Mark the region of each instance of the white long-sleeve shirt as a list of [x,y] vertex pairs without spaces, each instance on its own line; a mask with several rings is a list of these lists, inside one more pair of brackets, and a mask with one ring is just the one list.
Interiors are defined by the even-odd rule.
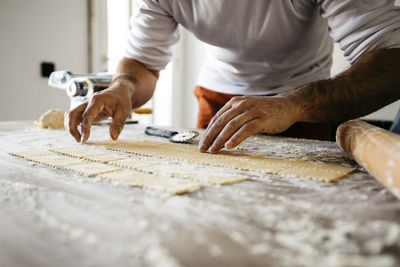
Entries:
[[332,59],[332,39],[339,44],[349,62],[353,63],[363,55],[376,48],[389,48],[400,47],[400,9],[394,6],[394,1],[387,0],[216,0],[139,0],[139,12],[131,20],[131,27],[125,56],[139,61],[151,70],[162,70],[172,58],[172,45],[179,40],[179,23],[207,45],[207,56],[198,81],[199,85],[217,92],[246,95],[263,95],[281,93],[313,81],[329,78]]

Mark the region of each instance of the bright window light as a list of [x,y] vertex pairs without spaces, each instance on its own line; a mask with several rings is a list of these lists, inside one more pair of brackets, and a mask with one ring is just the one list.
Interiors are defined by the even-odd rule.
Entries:
[[125,46],[127,39],[129,28],[130,7],[129,0],[121,0],[117,1],[113,0],[107,0],[107,15],[108,37],[107,39],[108,43],[107,64],[109,72],[114,73],[116,69],[117,65],[119,61],[123,56]]
[[[108,72],[115,73],[119,61],[123,57],[129,30],[129,22],[130,18],[136,11],[136,0],[107,0],[107,11],[108,43],[107,60]],[[152,100],[145,104],[144,107],[153,108],[152,123],[159,125],[171,126],[172,122],[172,63],[170,63],[165,70],[161,71],[159,80],[157,84],[156,90]]]

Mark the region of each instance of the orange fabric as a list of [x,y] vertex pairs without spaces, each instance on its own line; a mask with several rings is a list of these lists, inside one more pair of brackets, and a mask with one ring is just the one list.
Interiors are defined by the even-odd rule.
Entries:
[[[213,91],[199,86],[195,86],[194,92],[199,104],[198,117],[196,127],[205,129],[208,125],[212,118],[217,112],[221,108],[232,98],[237,95],[226,94]],[[315,123],[297,122],[284,132],[278,135],[284,136],[300,138],[323,140],[331,140],[331,125],[328,123]]]
[[198,117],[196,127],[201,129],[201,128],[205,129],[208,125],[212,118],[217,112],[220,109],[232,98],[238,95],[233,95],[216,92],[196,85],[194,93],[198,101],[199,106]]

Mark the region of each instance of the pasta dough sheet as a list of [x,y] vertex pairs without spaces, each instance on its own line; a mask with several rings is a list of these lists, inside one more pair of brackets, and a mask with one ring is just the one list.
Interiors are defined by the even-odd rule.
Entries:
[[132,158],[127,158],[125,159],[112,161],[108,163],[110,164],[121,167],[131,169],[138,170],[142,171],[143,170],[147,167],[151,169],[152,167],[160,163],[158,163],[158,162],[140,159]]
[[60,169],[75,165],[82,164],[82,161],[78,159],[74,158],[65,157],[56,155],[52,154],[54,155],[46,156],[31,157],[28,160],[41,164],[55,168]]
[[66,155],[71,157],[82,158],[108,154],[101,151],[90,149],[83,147],[79,146],[73,146],[75,147],[70,147],[54,148],[48,149],[51,151],[59,154]]
[[102,160],[103,163],[108,162],[109,164],[124,168],[142,171],[148,173],[155,173],[162,176],[179,177],[197,181],[209,185],[220,185],[236,183],[248,179],[246,177],[233,174],[219,173],[218,172],[195,168],[191,166],[184,166],[180,165],[135,158],[129,158],[110,153],[90,156],[90,153],[95,150],[80,148],[75,152],[74,148],[67,147],[69,148],[62,148],[52,149],[52,151],[56,151],[59,153],[68,154],[69,156],[80,157],[84,155],[83,159],[94,161]]
[[66,169],[74,171],[86,176],[95,176],[100,174],[118,171],[122,170],[123,169],[117,167],[105,164],[92,162],[86,162],[88,163],[84,163],[77,165],[73,165],[66,167]]
[[290,168],[282,170],[280,173],[284,175],[291,176],[299,176],[299,174],[306,177],[310,177],[310,178],[323,181],[330,182],[336,181],[343,177],[350,172],[348,167],[337,166],[331,167],[332,165],[327,166],[327,164],[321,163],[315,163],[299,160],[294,161],[294,165]]
[[48,151],[32,150],[28,151],[14,152],[9,152],[9,154],[14,156],[26,159],[27,158],[37,156],[49,156],[54,155],[54,154]]
[[200,153],[195,145],[174,144],[143,140],[139,140],[126,141],[120,140],[118,141],[110,141],[99,143],[90,143],[93,145],[104,147],[108,149],[141,155],[179,161],[184,162],[222,167],[252,171],[268,174],[276,174],[315,179],[313,180],[332,182],[344,177],[351,172],[355,170],[354,168],[340,166],[323,163],[315,163],[302,160],[290,160],[278,158],[267,158],[259,156],[229,152],[226,151],[218,154]]
[[154,166],[149,167],[149,166],[144,167],[143,171],[167,176],[184,178],[199,182],[203,184],[210,185],[222,185],[231,184],[243,181],[248,179],[246,176],[228,173],[224,173],[213,170],[209,170],[205,169],[195,168],[191,166],[185,166],[174,164],[167,164],[158,164]]
[[107,163],[111,161],[120,160],[126,159],[127,157],[116,154],[107,153],[100,151],[95,150],[84,147],[65,147],[61,148],[53,148],[49,150],[57,153],[73,157],[80,158],[91,161],[103,163]]
[[[201,184],[185,180],[172,178],[160,175],[151,174],[132,170],[124,170],[117,165],[106,164],[95,162],[89,162],[77,157],[81,157],[86,154],[85,158],[96,160],[103,160],[111,162],[116,162],[121,161],[121,166],[132,166],[132,159],[128,163],[122,164],[128,160],[124,157],[113,154],[101,154],[89,155],[92,150],[84,148],[79,148],[76,154],[74,148],[66,149],[51,149],[59,153],[71,155],[72,156],[66,156],[44,151],[25,151],[17,153],[8,153],[14,156],[20,157],[26,160],[56,168],[60,168],[79,173],[86,176],[98,176],[101,178],[133,186],[174,194],[182,194],[196,191],[202,188]],[[155,162],[140,160],[143,166],[154,166]],[[135,165],[137,168],[139,165]]]
[[100,177],[114,182],[120,182],[131,186],[144,188],[174,194],[182,194],[199,190],[202,186],[199,184],[172,178],[164,177],[145,173],[132,170],[123,170],[123,171],[104,174],[100,175]]
[[106,154],[101,154],[84,156],[83,159],[95,162],[106,163],[110,163],[108,162],[119,160],[123,160],[127,158],[127,157],[122,156],[115,154],[108,153]]
[[23,158],[24,159],[29,161],[59,169],[62,168],[73,165],[77,164],[81,164],[82,162],[81,160],[58,155],[50,152],[36,151],[23,151],[25,152],[14,153],[10,153],[11,155]]

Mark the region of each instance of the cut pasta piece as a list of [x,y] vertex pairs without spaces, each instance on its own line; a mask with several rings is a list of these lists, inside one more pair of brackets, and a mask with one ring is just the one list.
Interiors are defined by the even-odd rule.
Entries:
[[199,190],[203,186],[199,185],[201,184],[189,182],[182,180],[154,175],[136,171],[130,170],[124,170],[124,171],[102,174],[100,177],[111,181],[126,184],[130,186],[145,188],[158,191],[165,192],[172,194],[182,194]]
[[86,162],[88,163],[83,163],[78,165],[74,165],[66,167],[66,169],[74,171],[86,176],[95,176],[100,174],[118,171],[122,170],[123,169],[117,167],[100,163],[90,162]]

